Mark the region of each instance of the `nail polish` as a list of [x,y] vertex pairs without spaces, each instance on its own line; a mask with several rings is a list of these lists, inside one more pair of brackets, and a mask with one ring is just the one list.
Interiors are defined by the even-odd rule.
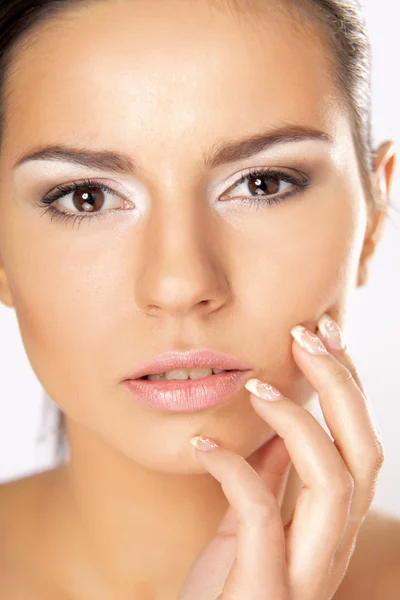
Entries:
[[190,443],[198,449],[201,450],[206,451],[210,451],[218,447],[218,445],[214,442],[208,438],[201,436],[195,436],[190,439]]
[[329,354],[325,346],[322,342],[319,337],[304,327],[299,325],[291,329],[291,334],[300,345],[303,348],[311,354],[320,355]]
[[340,328],[336,321],[334,321],[329,315],[325,314],[320,317],[318,324],[319,329],[331,348],[339,350],[346,350],[346,344],[344,341],[342,333]]
[[261,381],[256,378],[253,378],[248,380],[245,384],[245,388],[259,398],[270,401],[274,401],[279,400],[284,398],[280,391],[271,385],[267,383]]

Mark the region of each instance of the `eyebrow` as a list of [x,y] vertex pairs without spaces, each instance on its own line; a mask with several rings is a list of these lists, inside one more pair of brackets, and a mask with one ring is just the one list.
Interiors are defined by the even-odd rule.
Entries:
[[[288,125],[280,128],[253,135],[243,139],[225,142],[218,142],[212,146],[208,152],[201,155],[204,168],[212,169],[227,163],[234,162],[256,155],[270,147],[285,143],[299,142],[307,140],[316,140],[332,144],[334,140],[329,134],[310,127]],[[137,167],[132,159],[128,154],[114,151],[103,151],[72,147],[58,144],[38,148],[22,156],[14,165],[13,170],[29,161],[40,160],[48,160],[65,161],[101,170],[132,174],[137,173]]]

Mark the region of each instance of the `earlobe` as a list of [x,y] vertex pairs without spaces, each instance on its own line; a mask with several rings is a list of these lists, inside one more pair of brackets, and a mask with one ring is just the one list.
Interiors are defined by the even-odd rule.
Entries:
[[4,293],[2,288],[0,288],[0,303],[9,308],[14,308],[14,306],[12,298],[10,293]]
[[378,244],[381,239],[388,212],[388,206],[382,207],[383,206],[370,209],[369,213],[368,224],[359,263],[358,281],[357,286],[360,287],[366,284],[368,279],[370,264],[370,262],[375,254]]
[[382,237],[384,228],[390,205],[390,194],[393,175],[396,158],[395,145],[393,141],[387,141],[379,146],[375,154],[374,171],[371,177],[372,188],[375,200],[374,204],[368,207],[368,219],[364,243],[359,264],[357,287],[365,285],[368,279],[370,262]]
[[0,301],[5,307],[13,308],[14,304],[11,292],[6,274],[3,266],[0,260]]

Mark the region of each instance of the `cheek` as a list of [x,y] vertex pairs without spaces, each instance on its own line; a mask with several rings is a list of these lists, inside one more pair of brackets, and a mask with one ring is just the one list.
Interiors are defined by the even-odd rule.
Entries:
[[361,204],[362,200],[335,186],[337,190],[293,201],[289,200],[286,205],[259,212],[260,217],[254,221],[250,236],[238,240],[235,247],[239,247],[241,278],[241,300],[251,309],[255,322],[261,319],[266,323],[281,322],[284,316],[288,323],[299,318],[311,319],[324,309],[356,286],[356,279],[365,228],[365,212]]
[[325,312],[329,312],[339,323],[343,323],[351,290],[356,288],[358,266],[365,226],[363,212],[350,196],[343,193],[316,199],[280,211],[260,219],[250,241],[240,249],[242,279],[240,285],[240,301],[246,314],[246,325],[253,342],[254,355],[259,357],[259,365],[266,365],[265,373],[266,379],[274,377],[273,384],[284,393],[305,400],[311,388],[304,380],[304,376],[292,357],[290,329],[297,324],[303,324],[315,332],[317,319]]
[[[42,232],[42,236],[25,235],[25,245],[11,241],[20,237],[10,237],[7,247],[7,263],[10,267],[8,277],[22,338],[30,364],[47,392],[62,406],[74,398],[87,393],[89,389],[96,391],[100,386],[99,373],[106,373],[107,354],[111,351],[108,344],[111,327],[110,318],[117,313],[117,293],[105,271],[116,273],[115,265],[101,259],[101,245],[94,251],[95,244],[84,246],[82,232],[79,240],[69,231],[70,240],[60,226],[58,233],[61,241]],[[57,227],[53,227],[57,234]]]

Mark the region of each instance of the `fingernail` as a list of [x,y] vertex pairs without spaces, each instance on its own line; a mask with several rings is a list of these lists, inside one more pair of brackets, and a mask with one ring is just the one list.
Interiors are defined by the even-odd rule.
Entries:
[[329,315],[325,314],[321,316],[318,322],[318,327],[322,334],[329,344],[333,349],[342,350],[346,350],[346,344],[344,341],[342,333],[340,328],[336,321],[334,321]]
[[218,447],[218,445],[214,442],[208,438],[201,436],[195,436],[190,439],[190,443],[198,449],[201,450],[206,451],[210,451]]
[[274,401],[279,400],[284,398],[280,391],[271,385],[267,383],[263,382],[256,378],[253,378],[248,380],[245,384],[245,388],[259,398],[270,401]]
[[320,355],[325,354],[329,354],[326,348],[318,336],[314,334],[303,326],[299,325],[291,329],[290,333],[299,344],[303,348],[307,351],[312,354]]

